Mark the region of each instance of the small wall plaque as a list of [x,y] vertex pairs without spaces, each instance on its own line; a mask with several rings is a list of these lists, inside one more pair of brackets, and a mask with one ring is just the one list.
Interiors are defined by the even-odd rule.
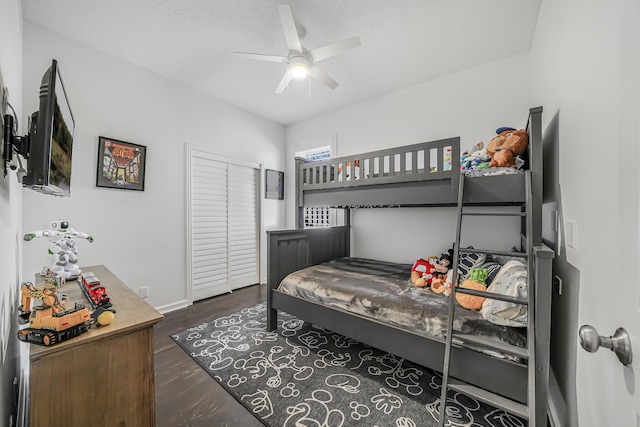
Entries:
[[274,170],[266,169],[265,199],[273,199],[284,200],[284,172]]

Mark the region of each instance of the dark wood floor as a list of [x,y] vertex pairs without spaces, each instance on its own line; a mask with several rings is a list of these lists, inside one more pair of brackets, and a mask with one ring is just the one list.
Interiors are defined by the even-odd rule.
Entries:
[[196,427],[251,427],[264,426],[257,419],[228,393],[181,349],[169,336],[173,333],[182,331],[190,327],[232,313],[266,300],[266,286],[254,285],[226,294],[195,303],[193,306],[166,314],[164,319],[154,327],[155,351],[155,388],[156,422],[158,427],[179,427],[183,426]]
[[158,427],[200,426],[209,427],[241,426],[246,427],[263,426],[258,420],[229,394],[182,350],[170,337],[171,333],[179,332],[197,324],[229,314],[244,308],[266,300],[266,286],[254,285],[227,294],[196,302],[193,306],[166,314],[164,319],[154,327],[155,351],[155,391],[156,421]]

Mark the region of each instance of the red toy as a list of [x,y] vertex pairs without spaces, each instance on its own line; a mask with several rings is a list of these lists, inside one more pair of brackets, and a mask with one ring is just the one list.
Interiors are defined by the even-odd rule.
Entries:
[[448,267],[442,263],[437,257],[433,256],[428,258],[427,260],[422,259],[418,259],[411,269],[411,280],[413,284],[419,287],[424,287],[431,284],[432,281],[448,271]]
[[102,286],[100,281],[92,272],[82,273],[79,284],[85,295],[94,309],[99,307],[108,308],[112,306],[110,299],[104,286]]

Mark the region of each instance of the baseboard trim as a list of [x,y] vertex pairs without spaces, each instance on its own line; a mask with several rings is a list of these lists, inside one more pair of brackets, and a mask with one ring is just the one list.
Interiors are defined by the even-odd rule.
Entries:
[[164,314],[181,309],[188,307],[189,305],[187,300],[183,300],[173,303],[158,307],[155,307],[157,311],[158,311],[162,314]]

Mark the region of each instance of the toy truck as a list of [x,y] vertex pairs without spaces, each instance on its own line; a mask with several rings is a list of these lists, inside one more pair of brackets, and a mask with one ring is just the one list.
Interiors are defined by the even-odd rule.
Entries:
[[[27,282],[21,286],[21,304],[19,308],[20,313],[19,320],[23,323],[29,322],[29,327],[18,331],[18,338],[22,341],[30,342],[48,346],[79,335],[87,331],[92,318],[87,308],[81,304],[77,304],[71,309],[65,309],[59,301],[55,293],[57,289],[48,283],[42,288],[38,288]],[[42,307],[31,309],[31,298],[40,299],[43,303]]]

